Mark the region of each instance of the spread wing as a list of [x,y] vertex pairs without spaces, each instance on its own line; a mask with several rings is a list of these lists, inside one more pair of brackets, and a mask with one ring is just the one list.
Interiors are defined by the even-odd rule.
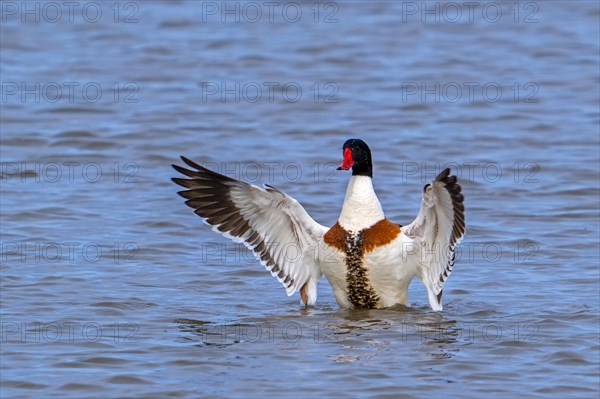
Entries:
[[288,297],[301,289],[301,298],[305,304],[313,305],[316,300],[316,283],[322,274],[318,261],[318,243],[328,229],[314,221],[297,201],[284,193],[270,186],[262,188],[239,181],[207,169],[182,156],[189,169],[176,165],[172,165],[176,170],[189,178],[173,178],[173,182],[187,189],[178,193],[187,200],[186,204],[199,216],[216,231],[236,242],[240,242],[246,245],[266,268],[285,287]]
[[444,169],[432,183],[425,186],[419,214],[413,222],[404,229],[406,235],[414,239],[420,248],[420,257],[419,271],[420,277],[428,291],[430,305],[433,310],[442,310],[441,299],[443,286],[453,269],[455,257],[455,250],[465,233],[464,197],[461,193],[461,188],[457,181],[456,176],[450,176],[450,169]]

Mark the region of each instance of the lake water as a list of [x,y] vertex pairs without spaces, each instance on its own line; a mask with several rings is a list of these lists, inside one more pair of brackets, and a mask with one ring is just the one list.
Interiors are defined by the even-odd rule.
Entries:
[[[527,397],[594,398],[600,392],[599,299],[599,4],[594,1],[440,3],[373,1],[334,3],[288,2],[84,2],[75,4],[3,1],[0,43],[2,47],[1,314],[1,397],[8,398],[387,397]],[[389,219],[405,226],[417,215],[422,186],[449,164],[464,188],[468,227],[453,274],[444,289],[444,313],[431,312],[425,291],[417,280],[410,288],[410,307],[371,311],[339,311],[326,280],[321,281],[317,306],[305,310],[242,248],[211,232],[177,197],[171,166],[182,154],[228,175],[258,184],[269,183],[299,200],[319,223],[333,226],[339,213],[349,175],[333,169],[342,159],[341,146],[348,137],[362,137],[372,148],[375,165],[374,185]]]

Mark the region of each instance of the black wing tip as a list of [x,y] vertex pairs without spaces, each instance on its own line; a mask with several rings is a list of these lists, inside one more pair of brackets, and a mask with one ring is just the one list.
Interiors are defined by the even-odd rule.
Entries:
[[178,172],[183,174],[187,174],[184,172],[191,172],[191,171],[179,165],[175,164],[171,164],[172,167]]
[[459,237],[463,236],[465,232],[465,219],[464,196],[461,192],[462,188],[458,182],[456,175],[450,175],[450,168],[446,168],[437,176],[435,181],[438,182],[443,183],[451,198],[454,212],[454,232],[451,241],[454,245]]
[[457,179],[458,178],[454,175],[450,175],[451,171],[449,167],[445,169],[439,173],[435,180],[437,182],[442,182],[446,184],[452,183],[456,183]]
[[[189,167],[193,168],[197,171],[203,171],[208,170],[190,159],[182,155],[180,155],[180,159]],[[180,172],[182,171],[180,170],[188,170],[183,167],[175,164],[170,165],[176,170]]]
[[198,177],[202,177],[203,179],[207,179],[223,183],[230,182],[244,183],[231,177],[222,174],[207,168],[197,163],[182,155],[180,157],[183,162],[189,167],[194,170],[187,169],[184,167],[173,164],[172,163],[172,167],[177,171],[189,177],[195,178]]
[[439,173],[435,180],[438,181],[443,181],[449,177],[451,170],[450,172],[450,168],[447,168],[445,169]]
[[[187,179],[179,177],[172,177],[171,181],[178,185],[187,189],[191,189],[193,185],[193,179],[199,176],[199,171],[195,171],[176,164],[171,164],[173,169],[186,177],[191,179]],[[193,162],[181,155],[181,159],[188,164],[193,163]],[[177,193],[182,196],[183,190]]]
[[[446,168],[442,171],[441,171],[435,179],[435,182],[442,182],[450,194],[452,198],[454,203],[462,203],[464,199],[463,195],[461,194],[462,188],[458,182],[458,178],[454,175],[450,175],[451,171],[450,168]],[[426,184],[423,189],[424,192],[432,185],[430,184]]]
[[[197,171],[207,171],[212,172],[211,170],[204,167],[195,162],[188,158],[182,155],[180,155],[180,159],[189,167],[193,168]],[[171,164],[172,167],[179,172],[183,170],[188,170],[183,167],[176,164]]]
[[436,177],[435,181],[438,182],[444,183],[445,187],[451,195],[453,202],[458,203],[462,203],[464,200],[464,196],[461,194],[462,188],[458,182],[458,178],[454,175],[450,175],[451,171],[450,168],[446,168]]
[[191,167],[197,170],[198,171],[210,171],[210,170],[200,165],[188,158],[182,155],[180,157],[182,161],[190,167]]
[[185,187],[184,184],[189,180],[180,178],[175,177],[171,178],[171,179],[174,183]]

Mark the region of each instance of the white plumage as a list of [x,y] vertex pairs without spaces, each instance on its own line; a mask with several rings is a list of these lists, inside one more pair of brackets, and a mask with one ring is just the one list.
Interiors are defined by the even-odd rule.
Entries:
[[387,220],[372,185],[372,168],[369,149],[363,141],[354,139],[346,142],[343,169],[354,168],[338,222],[331,230],[315,222],[295,199],[270,186],[262,188],[236,180],[209,170],[183,157],[183,161],[192,169],[172,165],[189,179],[173,178],[176,183],[186,188],[180,195],[187,199],[186,203],[214,230],[235,241],[244,243],[273,276],[285,287],[288,296],[300,291],[302,300],[307,305],[314,305],[317,298],[317,282],[324,273],[341,307],[386,307],[398,304],[408,304],[407,291],[413,277],[419,277],[427,288],[430,306],[437,311],[442,311],[441,297],[442,288],[454,265],[454,252],[465,232],[463,197],[455,178],[447,168],[431,183],[425,186],[420,210],[415,220],[407,226],[401,228]]

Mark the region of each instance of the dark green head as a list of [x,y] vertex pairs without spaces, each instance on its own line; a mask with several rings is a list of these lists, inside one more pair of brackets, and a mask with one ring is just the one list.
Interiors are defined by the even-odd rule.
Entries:
[[343,146],[343,153],[344,159],[338,170],[348,170],[352,167],[352,175],[362,175],[372,177],[373,173],[371,154],[369,147],[362,139],[348,139]]

